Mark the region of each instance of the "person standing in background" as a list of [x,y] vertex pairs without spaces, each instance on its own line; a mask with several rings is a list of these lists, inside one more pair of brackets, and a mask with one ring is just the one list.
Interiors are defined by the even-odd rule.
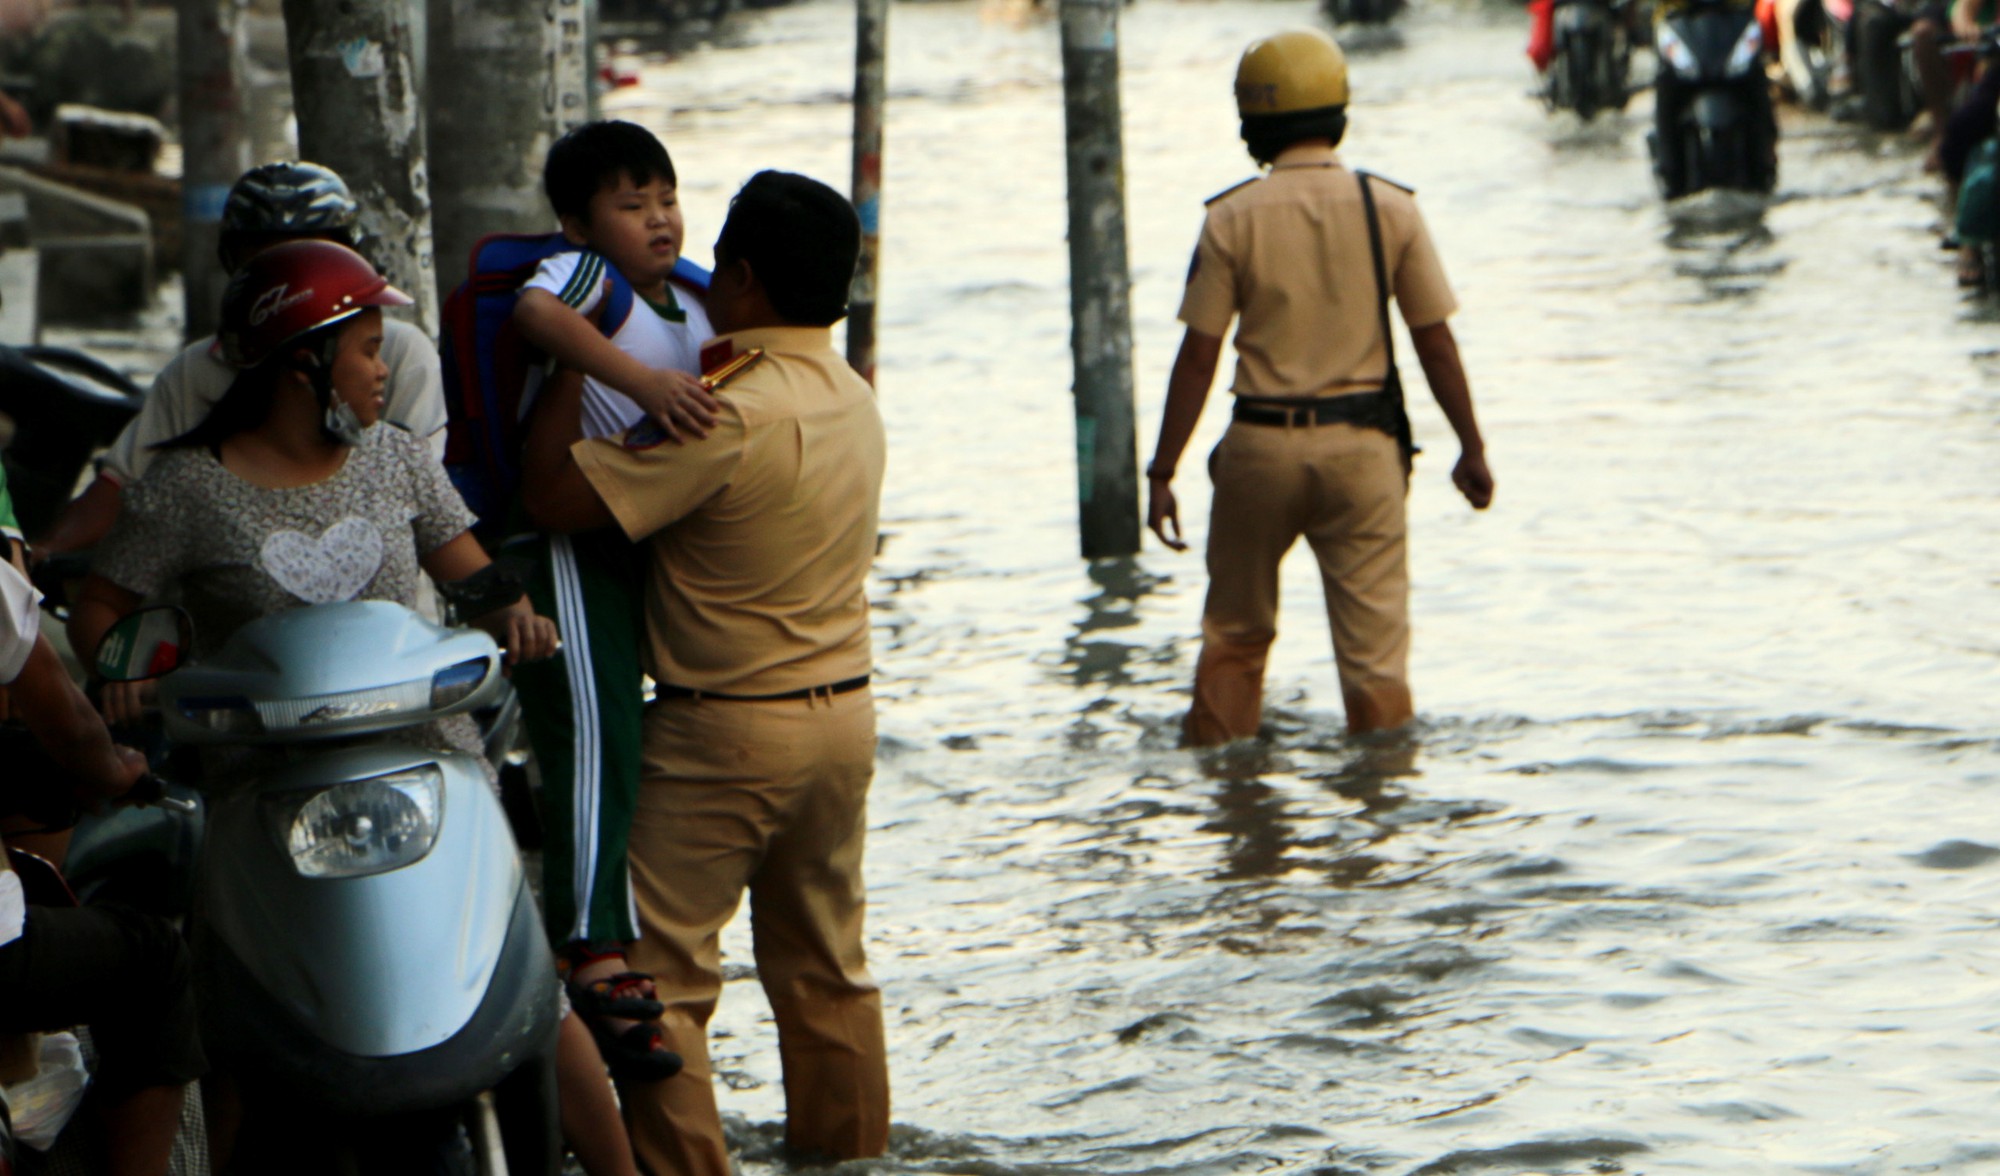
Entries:
[[1405,502],[1412,449],[1389,327],[1388,302],[1398,302],[1432,391],[1462,445],[1452,479],[1474,509],[1486,509],[1494,493],[1470,392],[1447,319],[1457,305],[1411,191],[1344,166],[1334,152],[1345,131],[1349,88],[1344,54],[1324,32],[1295,30],[1254,42],[1238,64],[1236,94],[1246,146],[1268,173],[1211,198],[1179,315],[1187,330],[1173,368],[1155,456],[1149,466],[1149,525],[1171,549],[1185,550],[1172,482],[1213,382],[1224,335],[1236,319],[1233,424],[1208,461],[1215,488],[1206,556],[1210,577],[1192,705],[1183,725],[1187,744],[1205,747],[1259,734],[1266,655],[1275,636],[1281,558],[1303,534],[1319,559],[1349,730],[1358,733],[1401,726],[1414,715],[1407,673],[1409,637]]

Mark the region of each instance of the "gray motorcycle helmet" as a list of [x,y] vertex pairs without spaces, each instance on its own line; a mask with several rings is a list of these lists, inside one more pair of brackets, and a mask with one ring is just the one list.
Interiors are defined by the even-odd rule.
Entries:
[[359,208],[346,183],[333,170],[311,162],[277,162],[257,166],[244,174],[230,190],[221,217],[222,234],[322,236],[347,241],[352,238]]

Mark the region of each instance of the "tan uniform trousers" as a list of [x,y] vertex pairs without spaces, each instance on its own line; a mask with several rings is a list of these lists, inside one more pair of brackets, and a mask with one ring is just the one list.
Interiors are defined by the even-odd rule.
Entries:
[[1267,651],[1276,634],[1280,561],[1302,534],[1319,560],[1342,694],[1351,730],[1398,726],[1413,714],[1406,669],[1409,639],[1405,504],[1406,481],[1395,441],[1381,431],[1344,424],[1277,426],[1233,422],[1209,461],[1214,490],[1207,551],[1210,580],[1192,705],[1183,726],[1190,745],[1208,746],[1258,734]]
[[877,745],[872,694],[864,690],[808,700],[754,702],[662,700],[647,712],[641,785],[630,840],[631,872],[642,927],[630,962],[656,978],[667,1042],[687,1062],[684,1072],[662,1082],[625,1087],[625,1107],[637,1157],[651,1176],[727,1176],[730,1167],[713,1088],[705,1031],[722,987],[719,934],[749,891],[757,972],[775,1014],[787,1104],[787,1141],[792,1147],[841,1159],[880,1155],[888,1144],[888,1081],[880,995],[864,961],[862,867],[868,793]]

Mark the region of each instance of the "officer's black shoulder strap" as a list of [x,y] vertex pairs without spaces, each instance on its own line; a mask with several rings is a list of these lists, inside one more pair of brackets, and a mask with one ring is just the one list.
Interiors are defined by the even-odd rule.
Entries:
[[1394,437],[1401,453],[1406,480],[1410,474],[1412,458],[1420,451],[1414,442],[1403,395],[1390,320],[1389,305],[1393,292],[1386,264],[1382,233],[1371,181],[1379,181],[1402,187],[1367,171],[1357,170],[1356,174],[1368,232],[1374,275],[1378,290],[1378,320],[1387,360],[1382,392],[1390,402]]
[[1260,177],[1252,177],[1228,188],[1203,201],[1206,206],[1211,206],[1257,181]]

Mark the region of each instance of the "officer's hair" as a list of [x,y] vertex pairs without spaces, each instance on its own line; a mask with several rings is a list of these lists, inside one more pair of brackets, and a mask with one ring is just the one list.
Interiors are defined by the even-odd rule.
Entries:
[[600,120],[577,126],[552,144],[545,161],[543,183],[550,204],[559,217],[573,217],[588,225],[590,200],[602,189],[616,185],[622,175],[636,186],[657,180],[677,186],[676,171],[665,146],[647,129],[623,120]]
[[768,295],[773,309],[784,319],[801,325],[828,326],[846,315],[850,289],[859,255],[861,231],[858,215],[845,197],[825,184],[802,175],[769,170],[756,173],[733,198],[716,246],[717,266],[746,260]]
[[1345,106],[1331,106],[1296,112],[1244,116],[1241,125],[1241,135],[1251,155],[1260,163],[1270,164],[1286,149],[1301,140],[1323,138],[1338,146],[1346,129]]

